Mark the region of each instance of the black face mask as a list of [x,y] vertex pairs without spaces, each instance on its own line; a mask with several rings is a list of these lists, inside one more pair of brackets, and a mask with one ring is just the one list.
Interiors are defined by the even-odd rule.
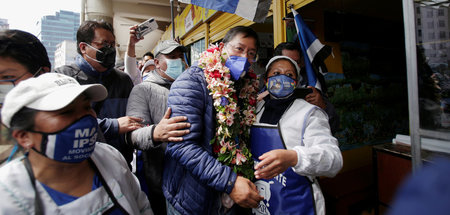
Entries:
[[99,49],[95,48],[90,45],[86,43],[89,47],[95,50],[96,50],[96,59],[93,58],[86,54],[87,57],[99,63],[104,67],[109,69],[115,65],[116,51],[114,47],[109,46],[105,46]]

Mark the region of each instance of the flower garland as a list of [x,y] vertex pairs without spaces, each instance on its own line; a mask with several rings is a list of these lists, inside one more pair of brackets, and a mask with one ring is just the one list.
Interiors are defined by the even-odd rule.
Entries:
[[[198,63],[199,67],[203,69],[208,84],[208,88],[213,99],[217,123],[215,137],[210,141],[213,146],[213,150],[218,160],[223,164],[231,167],[238,175],[243,176],[251,180],[254,178],[253,162],[250,151],[247,146],[250,140],[249,133],[249,128],[256,121],[255,111],[257,87],[256,75],[250,70],[242,81],[234,82],[231,78],[230,71],[225,65],[225,59],[221,56],[226,54],[222,54],[217,46],[213,46],[206,51],[202,53]],[[239,90],[239,98],[237,98],[235,84]]]

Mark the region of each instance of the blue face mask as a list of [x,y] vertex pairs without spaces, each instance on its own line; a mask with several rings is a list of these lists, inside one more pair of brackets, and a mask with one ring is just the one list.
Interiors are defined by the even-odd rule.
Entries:
[[167,68],[165,72],[168,76],[175,80],[185,69],[185,68],[181,59],[179,58],[177,59],[166,59]]
[[62,162],[69,163],[79,163],[90,157],[94,150],[97,137],[98,127],[97,119],[91,115],[86,115],[64,129],[58,132],[50,133],[32,131],[30,132],[40,133],[42,134],[41,151],[34,150],[43,155],[51,159]]
[[237,81],[239,78],[244,76],[245,74],[249,69],[251,65],[246,57],[234,56],[229,56],[225,63],[225,65],[228,69],[229,68],[232,78]]
[[296,80],[292,78],[282,74],[270,77],[269,76],[266,86],[270,94],[276,98],[285,98],[291,95],[293,92],[296,86]]

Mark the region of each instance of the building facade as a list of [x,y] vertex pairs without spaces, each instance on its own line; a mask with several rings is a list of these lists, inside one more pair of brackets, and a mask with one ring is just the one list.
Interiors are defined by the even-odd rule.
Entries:
[[77,54],[77,50],[76,41],[69,40],[65,40],[63,41],[57,45],[55,52],[54,59],[54,63],[53,65],[55,69],[64,65],[69,65],[75,63],[75,61]]
[[8,19],[4,19],[0,18],[0,30],[10,29],[9,28]]
[[40,21],[37,22],[37,27],[38,31],[37,36],[41,41],[46,48],[50,61],[54,66],[55,62],[55,53],[58,44],[65,40],[76,41],[76,33],[78,28],[80,24],[80,14],[68,11],[61,10],[54,15],[50,15],[42,17]]

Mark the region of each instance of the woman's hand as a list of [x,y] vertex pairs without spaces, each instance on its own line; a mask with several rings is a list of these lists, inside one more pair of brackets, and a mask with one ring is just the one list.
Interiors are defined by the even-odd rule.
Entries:
[[270,179],[282,173],[287,170],[287,168],[295,166],[297,163],[297,153],[293,150],[277,149],[265,153],[258,158],[260,161],[255,167],[255,175],[256,179]]

